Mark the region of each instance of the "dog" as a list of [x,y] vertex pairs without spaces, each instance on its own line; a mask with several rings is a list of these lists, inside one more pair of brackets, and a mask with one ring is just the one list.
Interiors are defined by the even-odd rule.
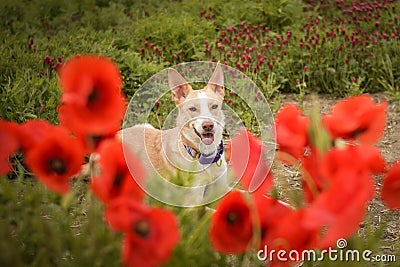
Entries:
[[[190,197],[189,204],[201,203],[205,198],[212,184],[213,189],[219,188],[223,191],[228,189],[227,174],[227,164],[224,154],[223,134],[225,125],[225,119],[222,107],[224,96],[224,75],[220,63],[218,63],[206,86],[199,90],[194,90],[188,82],[173,68],[168,69],[168,83],[171,90],[173,100],[179,112],[176,119],[176,128],[164,130],[157,129],[149,124],[142,124],[123,129],[121,134],[123,143],[125,145],[138,155],[149,173],[155,173],[167,180],[177,176],[184,177],[183,186],[201,187],[199,191],[193,192]],[[187,184],[188,180],[192,180],[193,184]],[[187,174],[182,176],[183,172]]]

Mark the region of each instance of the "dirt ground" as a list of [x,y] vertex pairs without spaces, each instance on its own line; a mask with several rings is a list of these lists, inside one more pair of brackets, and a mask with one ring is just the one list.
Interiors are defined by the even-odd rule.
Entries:
[[[371,227],[376,231],[383,226],[383,233],[382,242],[379,246],[382,251],[396,255],[398,260],[400,260],[400,212],[394,212],[390,211],[385,207],[380,198],[380,192],[382,185],[382,176],[376,176],[376,192],[375,197],[368,206],[368,213],[364,221],[360,225],[359,235],[364,236],[367,230]],[[385,131],[383,137],[377,145],[381,149],[381,153],[389,164],[400,159],[400,102],[391,101],[390,97],[384,94],[374,94],[372,95],[376,102],[387,101],[389,104],[387,112],[387,122]],[[301,181],[300,172],[280,165],[278,168],[278,174],[285,176],[286,183],[298,187]],[[301,106],[306,115],[314,104],[312,96],[306,96],[300,105],[298,98],[291,95],[283,95],[280,103],[294,103]],[[332,105],[334,105],[339,99],[331,96],[320,96],[318,98],[318,104],[322,113],[328,113]],[[278,188],[281,188],[278,184]]]

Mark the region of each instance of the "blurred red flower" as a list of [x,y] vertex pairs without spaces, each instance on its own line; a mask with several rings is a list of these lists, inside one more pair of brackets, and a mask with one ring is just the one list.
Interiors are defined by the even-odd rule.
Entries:
[[[138,158],[126,148],[123,148],[121,141],[114,139],[106,139],[100,145],[98,151],[100,171],[100,174],[91,178],[91,188],[97,197],[106,204],[115,198],[122,196],[128,196],[138,200],[142,200],[144,193],[134,179],[140,179],[141,182],[145,175],[145,170]],[[134,169],[130,170],[127,165],[126,161],[129,161],[134,167]]]
[[48,121],[42,120],[30,120],[20,125],[21,139],[21,144],[22,148],[26,151],[35,146],[49,130],[51,130],[52,126]]
[[[322,248],[334,245],[337,239],[342,238],[347,238],[356,231],[366,211],[366,207],[369,201],[373,198],[374,192],[374,181],[371,175],[377,171],[382,171],[384,167],[384,162],[380,155],[368,149],[363,149],[363,147],[349,146],[343,149],[333,149],[327,152],[320,164],[320,173],[323,178],[323,190],[314,200],[306,210],[305,224],[312,229],[316,228],[325,229],[318,242],[318,246]],[[377,164],[373,163],[372,158],[383,163]],[[361,155],[371,153],[363,158]]]
[[333,138],[341,138],[349,140],[357,140],[363,144],[373,144],[382,137],[386,120],[386,116],[387,102],[383,102],[379,104],[375,104],[373,98],[368,95],[362,95],[344,99],[335,104],[332,108],[330,114],[323,116],[323,123],[330,133]]
[[235,136],[234,136],[228,146],[229,156],[229,161],[232,166],[235,176],[240,178],[240,182],[243,187],[251,193],[260,194],[264,194],[272,188],[273,182],[272,175],[270,171],[270,164],[265,157],[265,148],[260,139],[246,130],[242,130]]
[[264,241],[264,245],[267,245],[269,251],[275,250],[276,251],[285,251],[286,253],[281,257],[276,253],[272,255],[271,266],[292,266],[296,262],[302,261],[302,252],[307,249],[313,249],[316,247],[316,243],[318,230],[308,228],[304,223],[305,209],[299,209],[290,212],[281,218],[280,219],[271,235]]
[[96,135],[82,132],[78,132],[77,134],[77,138],[81,140],[88,154],[96,152],[103,141],[109,139],[114,139],[116,135],[120,129],[120,125],[114,125],[115,128],[111,128],[101,134]]
[[400,162],[396,162],[391,166],[386,175],[384,179],[383,184],[381,195],[382,199],[387,207],[392,210],[396,209],[400,209]]
[[358,229],[360,221],[362,220],[365,213],[368,202],[372,199],[374,192],[374,184],[370,177],[364,173],[360,174],[350,171],[347,173],[343,173],[335,178],[337,180],[330,187],[328,191],[323,192],[319,196],[310,206],[307,210],[306,224],[311,228],[315,228],[326,229],[326,231],[321,237],[319,241],[319,247],[324,248],[334,245],[339,238],[346,238],[352,235]]
[[321,157],[318,150],[314,148],[312,148],[310,153],[303,158],[301,162],[302,174],[302,183],[303,193],[305,200],[309,203],[313,201],[324,188],[326,185],[324,178],[321,174],[321,170],[320,166],[321,162]]
[[322,156],[318,155],[318,150],[312,149],[310,154],[303,158],[301,166],[303,171],[303,190],[306,201],[311,202],[317,197],[319,193],[328,189],[332,182],[331,178],[337,176],[337,172],[344,169],[350,169],[356,172],[365,172],[369,174],[379,174],[383,172],[386,164],[378,148],[371,146],[355,146],[351,145],[341,149],[331,149],[329,152]]
[[307,133],[310,122],[308,117],[302,115],[300,109],[296,105],[290,104],[286,104],[279,110],[275,118],[276,128],[276,134],[278,149],[281,152],[286,153],[298,159],[304,155],[304,150],[308,143]]
[[0,177],[7,174],[13,169],[9,161],[9,157],[13,155],[17,151],[20,146],[20,141],[18,124],[13,122],[5,121],[7,120],[0,119],[0,148],[1,146],[0,155]]
[[260,237],[261,243],[261,247],[268,243],[272,235],[273,237],[277,228],[285,216],[287,216],[293,212],[292,208],[288,204],[267,196],[262,196],[260,195],[254,198],[257,210],[258,217],[261,236]]
[[320,165],[321,171],[321,175],[329,179],[338,173],[339,171],[344,170],[351,169],[356,172],[366,172],[370,174],[378,174],[383,172],[385,168],[385,161],[382,156],[379,149],[375,147],[362,145],[360,146],[349,145],[341,149],[336,148],[332,149],[325,154]]
[[129,232],[131,229],[132,219],[148,211],[149,207],[147,206],[138,199],[127,196],[121,196],[115,198],[107,203],[109,204],[105,207],[104,216],[106,221],[109,226],[113,229],[120,232]]
[[58,126],[52,126],[42,137],[40,141],[26,152],[26,158],[25,162],[30,169],[37,177],[43,183],[52,190],[61,194],[66,193],[70,187],[69,182],[71,178],[79,172],[84,160],[84,151],[80,142],[76,138],[72,137],[68,131],[64,127]]
[[124,263],[128,266],[140,266],[147,267],[158,266],[167,262],[172,255],[172,251],[179,241],[180,237],[177,218],[173,212],[160,208],[154,208],[147,206],[140,202],[130,197],[121,197],[110,202],[105,211],[105,217],[110,227],[125,234],[123,242],[122,257]]
[[253,222],[251,216],[250,209],[243,195],[238,191],[232,191],[223,198],[218,205],[215,212],[212,216],[211,220],[210,237],[211,243],[215,250],[224,253],[240,253],[246,251],[253,236]]
[[111,60],[104,57],[88,56],[78,56],[69,60],[62,67],[59,72],[60,80],[60,84],[63,90],[59,112],[59,119],[61,123],[75,133],[82,133],[93,135],[98,135],[107,134],[116,128],[120,126],[124,115],[126,106],[124,97],[121,90],[122,84],[122,79],[118,67]]

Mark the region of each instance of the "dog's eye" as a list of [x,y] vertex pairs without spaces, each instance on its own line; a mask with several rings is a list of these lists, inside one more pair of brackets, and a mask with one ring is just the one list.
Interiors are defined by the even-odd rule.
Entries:
[[217,109],[218,107],[218,105],[216,104],[214,104],[210,107],[213,109]]
[[195,107],[190,107],[189,110],[193,112],[197,110],[197,108]]

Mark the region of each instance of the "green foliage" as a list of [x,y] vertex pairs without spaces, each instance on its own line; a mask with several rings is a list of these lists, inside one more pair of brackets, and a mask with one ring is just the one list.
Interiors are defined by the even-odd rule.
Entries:
[[19,177],[15,180],[8,180],[4,178],[0,180],[0,202],[1,206],[0,221],[0,232],[2,253],[0,255],[0,266],[116,266],[120,261],[119,247],[121,239],[119,235],[109,230],[102,218],[103,206],[86,191],[87,184],[83,182],[77,182],[74,187],[72,202],[67,206],[61,205],[63,198],[51,192],[35,181],[30,178]]
[[[250,26],[259,25],[270,28],[266,38],[273,39],[278,35],[284,36],[289,29],[294,36],[284,48],[286,57],[274,45],[266,55],[266,60],[274,63],[270,70],[265,64],[256,74],[250,68],[245,71],[269,98],[278,97],[279,92],[299,93],[300,98],[310,92],[326,92],[342,96],[352,95],[364,92],[388,91],[393,96],[398,95],[399,81],[398,58],[399,46],[395,39],[389,38],[379,41],[380,45],[356,46],[347,50],[337,50],[348,41],[341,34],[335,39],[307,50],[298,46],[304,35],[325,37],[327,31],[336,30],[335,25],[329,26],[330,19],[343,17],[342,12],[333,5],[327,8],[317,5],[305,12],[298,12],[308,6],[301,1],[291,1],[279,0],[266,3],[258,1],[206,1],[202,2],[184,1],[148,1],[141,3],[121,0],[112,2],[88,0],[82,1],[4,1],[0,2],[0,32],[1,36],[0,55],[2,59],[0,63],[1,117],[23,121],[29,118],[47,118],[56,123],[54,115],[57,96],[57,72],[42,64],[46,54],[54,58],[61,57],[63,61],[78,53],[90,53],[106,55],[118,63],[124,79],[124,89],[128,97],[132,96],[138,87],[152,75],[166,67],[185,61],[214,59],[224,61],[235,67],[237,59],[226,59],[226,50],[221,52],[216,47],[221,38],[221,30],[231,27],[240,27],[242,22]],[[381,11],[380,27],[398,28],[395,12]],[[377,28],[373,21],[359,24],[361,31],[372,32]],[[352,23],[343,23],[343,30],[350,35],[357,30]],[[303,26],[319,18],[319,26],[315,25],[309,33],[305,33]],[[205,53],[205,40],[210,44],[210,56]],[[272,75],[274,85],[269,84],[268,75]],[[247,40],[242,44],[251,47],[252,43]],[[255,63],[256,52],[252,53]],[[303,72],[305,65],[309,69]]]

